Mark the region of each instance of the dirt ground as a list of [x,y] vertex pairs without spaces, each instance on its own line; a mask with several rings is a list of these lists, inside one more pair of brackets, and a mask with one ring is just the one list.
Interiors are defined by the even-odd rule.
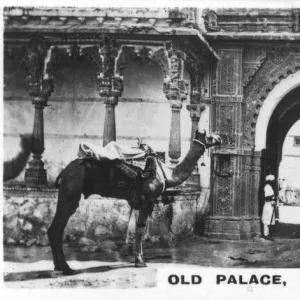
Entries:
[[176,248],[145,249],[145,256],[148,262],[148,268],[135,268],[133,256],[124,251],[109,251],[94,252],[84,248],[64,247],[65,254],[70,266],[78,272],[73,276],[62,276],[61,272],[53,271],[52,255],[49,247],[20,247],[10,246],[4,247],[4,281],[5,287],[14,288],[70,288],[75,287],[127,288],[150,288],[156,286],[156,277],[157,269],[173,266],[188,267],[200,266],[204,267],[257,268],[300,268],[300,240],[275,239],[274,241],[268,241],[258,238],[252,241],[226,241],[210,240],[194,236],[187,240],[180,242]]

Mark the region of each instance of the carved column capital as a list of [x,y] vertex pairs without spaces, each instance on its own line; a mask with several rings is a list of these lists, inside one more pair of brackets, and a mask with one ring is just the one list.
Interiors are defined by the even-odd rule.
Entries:
[[168,62],[168,74],[169,72],[168,80],[164,84],[164,91],[168,100],[178,100],[182,101],[186,99],[188,94],[189,88],[189,81],[183,80],[184,64],[184,59],[185,55],[182,51],[177,49],[175,44],[169,43],[166,46],[167,50]]
[[182,105],[181,101],[177,100],[170,100],[170,105],[172,110],[178,110],[180,111],[182,107]]
[[99,93],[101,97],[120,97],[123,90],[123,80],[120,76],[116,76],[115,69],[116,60],[120,46],[116,42],[116,41],[110,38],[106,37],[103,42],[99,50],[101,70],[97,78],[99,82]]
[[53,80],[45,71],[45,64],[47,64],[50,59],[52,49],[49,45],[44,39],[40,38],[33,38],[29,43],[27,49],[27,53],[26,62],[28,71],[28,75],[26,78],[26,83],[28,92],[31,97],[33,97],[33,103],[34,105],[38,103],[41,105],[46,105],[48,99],[53,91]]
[[118,97],[116,96],[112,96],[108,97],[102,97],[104,105],[109,106],[116,106],[118,103]]

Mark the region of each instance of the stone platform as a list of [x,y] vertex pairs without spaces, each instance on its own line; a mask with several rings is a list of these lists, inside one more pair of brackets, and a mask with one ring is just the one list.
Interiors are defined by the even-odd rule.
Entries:
[[[45,188],[38,189],[21,187],[4,187],[3,223],[4,231],[4,243],[8,244],[28,246],[37,245],[45,246],[48,245],[47,230],[51,223],[55,213],[58,193],[57,189]],[[112,241],[115,243],[124,244],[130,215],[130,207],[125,200],[109,198],[102,198],[97,195],[93,195],[86,200],[82,199],[76,212],[69,220],[64,236],[64,241],[77,245],[84,241],[89,245],[96,245],[105,241]],[[195,192],[181,191],[178,195],[161,199],[156,204],[150,220],[148,232],[145,238],[145,247],[165,247],[172,246],[180,239],[185,237],[194,230],[195,223],[203,211],[203,206],[206,202],[201,197],[201,192]]]

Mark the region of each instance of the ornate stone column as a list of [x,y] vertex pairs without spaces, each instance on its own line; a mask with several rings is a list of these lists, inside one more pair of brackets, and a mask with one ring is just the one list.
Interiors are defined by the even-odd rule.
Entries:
[[116,97],[104,97],[103,100],[105,107],[106,111],[105,112],[104,131],[103,136],[103,147],[111,141],[115,141],[116,139],[116,132],[115,111],[115,107],[118,103],[118,98]]
[[29,166],[25,172],[25,181],[26,185],[34,187],[47,186],[47,176],[42,159],[42,155],[44,151],[44,125],[43,108],[47,105],[47,101],[53,90],[53,83],[51,78],[44,72],[46,63],[51,55],[51,48],[48,47],[42,39],[32,39],[28,47],[27,58],[27,63],[29,74],[26,78],[27,87],[29,95],[33,98],[32,103],[34,106],[35,112],[32,139],[32,147],[33,159],[29,162]]
[[239,46],[233,46],[220,49],[216,49],[220,58],[213,76],[212,92],[213,130],[220,134],[223,142],[221,147],[212,150],[211,171],[211,186],[212,184],[210,203],[211,208],[210,215],[206,218],[205,233],[208,237],[214,238],[231,239],[251,239],[259,233],[260,219],[258,215],[258,205],[254,202],[258,202],[258,192],[260,172],[259,168],[260,160],[260,153],[253,153],[253,150],[243,146],[243,140],[246,132],[244,126],[244,118],[243,69],[243,53],[244,49]]
[[180,113],[182,106],[181,102],[177,101],[175,101],[170,103],[172,112],[171,119],[170,137],[169,144],[169,152],[170,162],[174,164],[177,164],[181,155],[181,132]]
[[[191,104],[187,105],[187,107],[188,111],[189,109],[192,124],[191,133],[191,144],[193,143],[193,139],[195,135],[196,130],[198,129],[198,125],[200,120],[201,112],[203,109],[201,105],[202,104]],[[200,187],[200,178],[198,164],[196,164],[196,165],[193,172],[186,182],[186,187],[196,188],[196,189]]]
[[170,162],[173,164],[177,164],[181,155],[181,132],[180,117],[180,113],[182,106],[182,101],[186,99],[187,91],[187,83],[183,80],[184,60],[183,61],[184,56],[183,52],[175,49],[173,45],[167,45],[168,53],[169,79],[169,81],[164,83],[164,91],[168,100],[169,100],[172,114],[171,119],[170,137],[169,144],[169,152]]
[[116,76],[115,71],[116,58],[118,53],[118,49],[115,41],[107,37],[104,40],[103,46],[100,49],[100,53],[102,69],[98,77],[99,81],[99,93],[102,99],[106,109],[105,114],[104,128],[103,137],[103,147],[110,142],[116,140],[116,132],[115,111],[115,107],[118,103],[118,98],[120,97],[123,90],[123,81],[121,77]]

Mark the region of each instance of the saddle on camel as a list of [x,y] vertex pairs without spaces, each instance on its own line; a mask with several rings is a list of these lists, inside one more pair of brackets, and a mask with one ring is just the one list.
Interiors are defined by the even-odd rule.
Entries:
[[138,138],[138,147],[129,147],[113,141],[109,143],[104,147],[98,146],[88,143],[80,143],[79,147],[78,156],[82,161],[83,163],[94,167],[93,169],[97,168],[97,165],[102,163],[110,165],[108,173],[110,182],[117,180],[116,190],[121,190],[127,186],[127,197],[125,198],[133,209],[138,209],[141,205],[141,198],[143,182],[145,179],[155,180],[157,170],[156,169],[157,166],[154,160],[158,158],[158,164],[161,169],[160,161],[165,162],[164,153],[162,152],[156,152],[148,145],[144,143]]
[[[64,275],[77,274],[67,264],[62,247],[63,233],[69,219],[77,210],[82,193],[86,199],[93,194],[97,194],[103,197],[111,197],[127,200],[132,208],[139,209],[135,235],[136,242],[135,261],[135,267],[147,267],[143,258],[142,243],[147,221],[152,212],[155,201],[168,188],[176,186],[184,182],[192,173],[199,159],[209,147],[222,144],[219,135],[206,136],[206,132],[202,133],[196,131],[195,136],[188,152],[179,164],[171,168],[159,159],[159,155],[146,144],[139,142],[137,149],[129,148],[114,142],[110,143],[105,147],[96,148],[92,145],[81,143],[79,150],[79,157],[71,162],[59,175],[55,183],[59,188],[56,212],[52,223],[47,232],[52,251],[55,270],[63,271]],[[138,166],[138,163],[144,163],[144,167]]]

